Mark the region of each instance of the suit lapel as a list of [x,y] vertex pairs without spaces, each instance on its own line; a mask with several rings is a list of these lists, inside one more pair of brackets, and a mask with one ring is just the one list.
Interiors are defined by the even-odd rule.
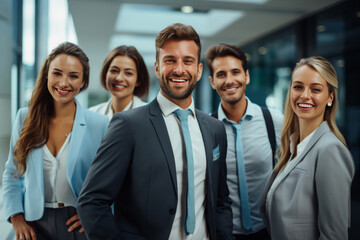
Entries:
[[196,109],[196,115],[200,129],[202,136],[202,137],[204,144],[206,154],[207,164],[207,172],[209,172],[209,179],[211,179],[211,171],[208,171],[208,168],[211,166],[213,157],[212,154],[212,150],[211,137],[209,134],[209,129],[208,122],[205,120],[204,119],[201,113],[201,112]]
[[[37,148],[33,150],[30,154],[30,158],[33,165],[35,175],[34,177],[36,178],[40,191],[42,194],[42,196],[44,196],[44,192],[43,173],[43,151],[42,146],[41,148]],[[28,170],[26,170],[29,172],[32,172]]]
[[311,138],[309,142],[306,146],[303,152],[297,157],[293,160],[291,161],[296,161],[290,167],[284,170],[285,171],[280,177],[279,175],[280,178],[276,186],[273,187],[277,188],[281,183],[304,158],[313,147],[320,138],[327,132],[331,131],[326,121],[325,121],[316,129],[314,134]]
[[[66,164],[66,172],[68,181],[73,188],[76,187],[73,183],[72,180],[72,176],[78,173],[74,173],[77,159],[80,151],[86,151],[86,149],[80,149],[86,129],[86,123],[84,113],[84,111],[81,106],[77,102],[76,113],[72,130],[69,149]],[[73,189],[75,193],[79,192],[81,190],[79,189]]]
[[150,120],[156,132],[159,141],[166,158],[172,181],[176,195],[177,195],[177,189],[176,172],[175,161],[170,140],[164,119],[163,118],[161,110],[158,103],[156,99],[149,103],[149,106]]

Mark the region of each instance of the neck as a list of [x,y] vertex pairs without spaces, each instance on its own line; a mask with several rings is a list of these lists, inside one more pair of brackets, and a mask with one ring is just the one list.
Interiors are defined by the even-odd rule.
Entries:
[[126,107],[133,99],[133,95],[126,96],[125,98],[117,98],[112,95],[111,98],[111,106],[114,112],[115,113],[123,111]]
[[61,104],[56,102],[54,102],[54,114],[53,118],[74,118],[76,111],[76,105],[75,100],[65,104]]
[[237,123],[239,123],[246,111],[247,106],[247,102],[245,96],[243,96],[238,102],[234,103],[230,103],[222,101],[221,102],[222,107],[227,118]]
[[191,95],[186,98],[182,99],[177,99],[168,97],[161,89],[161,93],[163,96],[171,101],[181,108],[184,109],[188,108],[191,105],[192,99]]
[[321,120],[323,119],[315,120],[305,120],[299,119],[300,141],[300,143],[304,139],[320,126],[323,121]]

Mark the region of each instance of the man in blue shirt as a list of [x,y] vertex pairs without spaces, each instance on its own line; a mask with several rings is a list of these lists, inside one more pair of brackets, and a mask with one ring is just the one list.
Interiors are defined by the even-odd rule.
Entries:
[[[209,48],[206,55],[206,63],[210,73],[209,79],[213,89],[217,91],[221,99],[218,109],[213,115],[223,122],[225,126],[227,136],[228,144],[227,156],[226,160],[227,166],[227,181],[232,201],[233,221],[233,233],[236,239],[240,239],[244,240],[249,239],[270,239],[262,219],[259,212],[259,207],[261,198],[264,188],[273,169],[273,152],[270,143],[264,116],[261,107],[249,100],[245,94],[246,86],[250,83],[250,78],[247,66],[246,56],[241,50],[234,46],[224,44],[220,44]],[[274,110],[270,110],[270,118],[273,122],[276,138],[276,148],[280,143],[280,136],[283,117],[281,112]]]

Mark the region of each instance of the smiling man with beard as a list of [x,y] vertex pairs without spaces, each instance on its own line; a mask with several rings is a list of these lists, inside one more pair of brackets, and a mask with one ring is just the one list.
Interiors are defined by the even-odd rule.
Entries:
[[251,102],[245,95],[246,86],[251,82],[247,65],[246,55],[237,47],[225,44],[221,44],[209,48],[206,55],[206,62],[210,75],[209,79],[213,89],[217,92],[221,99],[218,110],[211,115],[222,121],[226,129],[228,145],[226,161],[227,165],[227,179],[232,202],[233,222],[233,231],[235,239],[248,240],[246,239],[266,240],[270,238],[267,232],[259,211],[261,197],[265,186],[275,164],[274,152],[276,148],[280,143],[280,135],[283,118],[282,113],[273,109],[269,110]]
[[[161,31],[156,38],[156,53],[155,72],[160,81],[161,90],[155,99],[148,105],[114,115],[84,184],[78,204],[79,214],[88,239],[233,239],[231,204],[226,179],[226,166],[225,162],[227,145],[225,128],[221,122],[196,109],[191,94],[201,77],[203,65],[200,61],[201,46],[199,36],[192,27],[179,24],[174,24]],[[110,210],[114,203],[114,215]]]

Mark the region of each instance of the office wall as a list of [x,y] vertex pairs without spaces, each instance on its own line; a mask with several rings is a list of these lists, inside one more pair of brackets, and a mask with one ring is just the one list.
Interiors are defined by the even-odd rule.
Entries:
[[[12,0],[0,0],[0,31],[1,35],[0,40],[0,104],[0,170],[0,175],[1,177],[3,172],[5,163],[7,159],[8,154],[10,137],[11,131],[11,66],[13,54],[12,47],[12,30],[13,26],[12,21]],[[0,179],[0,184],[2,181],[2,176]]]

